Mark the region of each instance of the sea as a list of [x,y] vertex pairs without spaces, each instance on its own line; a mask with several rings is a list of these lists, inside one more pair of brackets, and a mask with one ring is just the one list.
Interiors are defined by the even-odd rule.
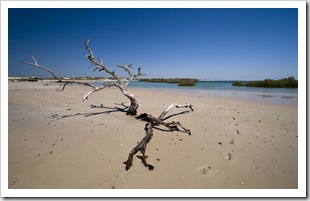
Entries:
[[139,88],[160,90],[177,91],[183,91],[199,93],[213,95],[220,95],[228,97],[239,97],[250,98],[258,100],[265,100],[269,101],[282,103],[291,102],[298,102],[298,89],[294,88],[266,88],[256,87],[234,86],[232,85],[233,81],[200,81],[196,83],[196,86],[177,86],[177,84],[161,83],[142,82],[136,81],[132,81],[128,86],[134,88]]

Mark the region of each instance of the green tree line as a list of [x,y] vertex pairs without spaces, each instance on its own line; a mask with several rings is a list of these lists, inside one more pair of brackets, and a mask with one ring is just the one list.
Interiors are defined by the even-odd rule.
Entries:
[[239,86],[256,87],[275,88],[298,88],[298,80],[297,80],[293,77],[287,77],[289,78],[278,79],[280,80],[267,79],[259,81],[251,81],[245,82],[237,81],[233,82],[232,86]]
[[184,78],[154,78],[150,79],[139,79],[140,82],[159,82],[173,84],[178,84],[178,86],[195,86],[198,81],[199,81],[198,79]]

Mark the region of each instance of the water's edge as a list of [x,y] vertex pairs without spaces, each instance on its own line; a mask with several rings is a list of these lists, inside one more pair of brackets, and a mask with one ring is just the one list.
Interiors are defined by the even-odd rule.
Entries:
[[[268,100],[274,102],[298,102],[298,89],[284,88],[266,88],[238,86],[232,86],[233,81],[201,81],[197,82],[196,86],[190,87],[185,87],[177,86],[177,84],[158,83],[142,82],[135,81],[130,83],[129,87],[134,88],[149,89],[171,91],[175,91],[192,92],[211,95],[220,95],[228,97],[244,97],[256,99]],[[102,85],[103,83],[96,82],[97,85]]]

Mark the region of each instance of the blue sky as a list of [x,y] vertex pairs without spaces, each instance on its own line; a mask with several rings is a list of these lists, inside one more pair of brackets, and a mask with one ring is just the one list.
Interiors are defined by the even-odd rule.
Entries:
[[97,58],[101,57],[107,67],[114,70],[122,76],[126,76],[123,70],[116,68],[117,64],[132,63],[136,71],[139,66],[148,77],[186,77],[213,80],[254,80],[270,78],[277,79],[292,76],[298,79],[298,9],[275,9],[223,9],[202,8],[194,9],[24,9],[16,9],[10,8],[8,33],[9,39],[9,65],[8,70],[9,76],[32,76],[49,77],[48,73],[30,66],[19,64],[19,61],[30,61],[29,55],[30,51],[40,64],[51,69],[59,76],[69,77],[74,76],[91,76],[110,77],[106,73],[93,72],[85,56],[87,53],[84,46],[83,41],[89,39],[91,48]]

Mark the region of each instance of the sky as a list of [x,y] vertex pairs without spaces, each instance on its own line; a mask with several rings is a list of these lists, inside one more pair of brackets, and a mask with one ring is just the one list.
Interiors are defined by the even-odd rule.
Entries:
[[243,9],[229,8],[210,8],[180,9],[174,8],[152,9],[146,8],[140,9],[118,8],[67,9],[43,8],[34,9],[24,8],[9,8],[8,17],[9,59],[8,76],[28,76],[51,77],[46,71],[29,66],[20,64],[19,61],[31,61],[29,56],[30,51],[39,64],[52,70],[60,77],[83,77],[87,76],[106,77],[111,76],[103,72],[94,71],[84,55],[88,54],[82,41],[89,40],[89,46],[93,51],[96,58],[101,58],[106,66],[121,76],[128,75],[121,69],[116,66],[120,64],[133,64],[133,73],[137,72],[138,66],[142,68],[141,72],[147,74],[144,78],[174,78],[181,77],[211,80],[249,80],[278,79],[293,76],[298,80],[298,8],[247,8]]

